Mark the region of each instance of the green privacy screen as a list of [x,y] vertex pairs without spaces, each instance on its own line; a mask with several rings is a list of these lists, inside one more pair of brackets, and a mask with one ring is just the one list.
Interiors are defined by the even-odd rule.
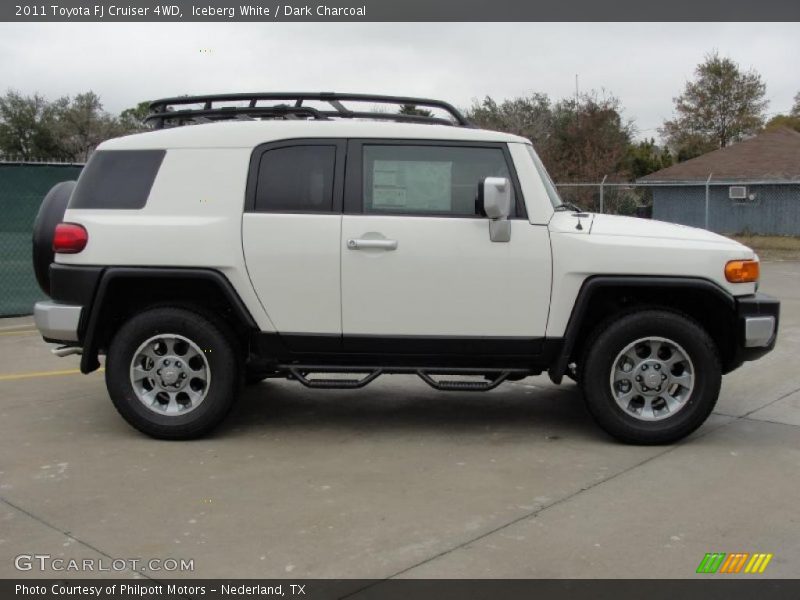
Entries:
[[32,229],[41,201],[52,186],[61,181],[76,180],[81,170],[82,165],[44,163],[40,164],[0,162],[0,317],[30,314],[35,301],[45,298],[35,279],[32,264]]

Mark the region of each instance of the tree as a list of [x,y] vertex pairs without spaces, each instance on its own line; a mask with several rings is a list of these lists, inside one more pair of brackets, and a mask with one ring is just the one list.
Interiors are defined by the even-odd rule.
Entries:
[[84,161],[88,159],[93,149],[104,140],[121,134],[121,129],[118,121],[104,110],[99,97],[93,91],[77,95],[72,101],[61,107],[58,117],[58,130],[60,137],[60,142],[72,160]]
[[791,129],[800,132],[800,92],[794,96],[794,104],[788,115],[782,114],[777,114],[770,119],[766,124],[764,128],[767,131],[773,131],[785,128]]
[[710,152],[719,148],[715,143],[702,134],[693,132],[685,132],[667,139],[666,144],[675,154],[676,162],[682,162]]
[[620,101],[613,96],[601,97],[595,91],[572,98],[564,99],[553,105],[546,94],[536,93],[499,102],[488,96],[480,102],[474,102],[466,117],[480,127],[512,133],[531,139],[552,177],[557,181],[600,181],[606,175],[613,178],[623,178],[629,176],[630,168],[626,161],[633,131],[632,123],[624,120]]
[[683,93],[674,99],[676,115],[674,119],[665,121],[660,132],[680,160],[686,159],[709,150],[724,147],[760,130],[764,123],[764,112],[768,102],[764,99],[766,87],[758,73],[753,70],[742,71],[737,63],[729,58],[722,58],[716,51],[707,55],[704,62],[695,67],[695,80],[687,82]]
[[62,97],[52,102],[37,94],[26,96],[10,89],[0,100],[0,155],[25,160],[50,160],[85,161],[98,144],[109,138],[145,130],[143,119],[148,111],[148,103],[144,102],[125,110],[117,118],[104,111],[100,98],[92,91],[78,95],[73,99]]
[[144,123],[144,119],[149,113],[149,101],[139,102],[135,107],[133,107],[123,110],[120,114],[118,120],[120,128],[126,133],[132,133],[146,130]]
[[7,157],[19,158],[26,161],[59,158],[60,151],[54,131],[54,127],[57,117],[57,111],[55,106],[39,95],[25,96],[14,90],[8,90],[4,97],[0,97],[0,154]]
[[416,105],[410,104],[403,104],[398,112],[399,114],[411,116],[416,116],[431,117],[432,113],[429,109],[419,109]]
[[577,97],[561,100],[553,107],[551,132],[542,149],[543,159],[555,181],[600,181],[606,175],[612,178],[626,178],[630,175],[626,160],[633,131],[633,123],[623,120],[621,102],[614,96],[600,98],[594,91]]
[[655,140],[652,138],[629,146],[626,161],[632,179],[636,179],[672,165],[673,161],[672,155],[667,148],[656,145]]
[[773,131],[786,128],[800,132],[800,114],[797,116],[779,114],[770,119],[765,126],[765,131]]
[[499,104],[488,95],[481,103],[474,101],[472,106],[467,112],[466,117],[478,126],[483,128],[502,131],[526,137],[536,144],[545,143],[549,135],[552,123],[552,115],[549,96],[542,93],[534,93],[526,97],[520,97],[504,100]]

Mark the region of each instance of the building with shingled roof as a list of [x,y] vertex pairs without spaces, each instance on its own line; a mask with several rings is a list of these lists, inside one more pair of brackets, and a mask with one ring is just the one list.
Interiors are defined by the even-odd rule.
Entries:
[[637,181],[653,186],[653,219],[701,227],[721,233],[739,233],[744,232],[767,235],[800,235],[800,133],[789,129],[764,132],[749,139],[677,164],[650,174]]

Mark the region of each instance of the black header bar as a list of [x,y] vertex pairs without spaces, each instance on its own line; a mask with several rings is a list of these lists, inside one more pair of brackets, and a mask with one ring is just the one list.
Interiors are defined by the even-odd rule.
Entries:
[[0,3],[0,21],[19,22],[69,21],[74,22],[287,22],[553,22],[774,22],[800,21],[800,2],[793,0],[674,0],[666,2],[639,0],[327,0],[316,1],[302,0],[286,2],[281,0],[127,0],[5,0]]
[[297,600],[496,600],[621,600],[646,598],[650,600],[777,600],[800,597],[800,580],[779,580],[701,575],[693,579],[671,580],[593,580],[587,579],[567,580],[420,580],[404,579],[382,580],[304,580],[300,579],[248,580],[206,580],[100,579],[56,579],[0,580],[0,596],[5,600],[17,599],[58,600],[82,598],[98,598],[104,600],[180,600],[188,599],[219,600],[233,598],[266,599],[279,598]]

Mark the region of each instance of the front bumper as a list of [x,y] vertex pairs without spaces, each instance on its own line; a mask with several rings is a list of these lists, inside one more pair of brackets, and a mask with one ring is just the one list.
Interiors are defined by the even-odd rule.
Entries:
[[753,295],[736,298],[739,346],[738,351],[742,361],[754,360],[766,354],[774,348],[777,338],[780,304],[776,298],[762,293],[757,293]]
[[45,340],[52,342],[77,342],[79,338],[79,328],[82,306],[61,303],[50,301],[39,301],[34,306],[34,322]]

